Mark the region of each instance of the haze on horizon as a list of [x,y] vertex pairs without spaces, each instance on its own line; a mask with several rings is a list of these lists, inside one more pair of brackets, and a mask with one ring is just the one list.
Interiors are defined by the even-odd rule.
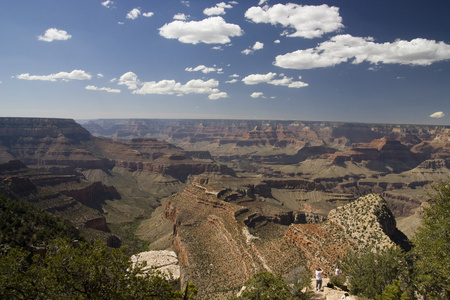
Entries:
[[46,117],[84,119],[112,118],[229,119],[257,119],[449,125],[450,103],[450,1],[339,1],[335,0],[287,1],[258,0],[242,1],[163,1],[87,0],[71,1],[49,0],[0,1],[0,117]]

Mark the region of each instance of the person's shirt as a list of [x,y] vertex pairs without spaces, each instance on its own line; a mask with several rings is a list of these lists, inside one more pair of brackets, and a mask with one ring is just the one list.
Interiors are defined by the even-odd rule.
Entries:
[[335,273],[335,275],[339,275],[340,271],[340,269],[338,268],[336,268]]
[[321,269],[320,271],[316,270],[315,275],[316,273],[316,280],[322,280],[322,275],[323,271]]

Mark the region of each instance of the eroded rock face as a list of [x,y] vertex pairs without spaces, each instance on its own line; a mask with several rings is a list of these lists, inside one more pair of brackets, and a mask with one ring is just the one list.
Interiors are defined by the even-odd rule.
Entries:
[[376,251],[388,247],[399,245],[405,249],[409,247],[406,236],[397,229],[395,220],[391,212],[387,206],[387,202],[379,195],[375,194],[371,194],[360,198],[353,202],[346,205],[330,211],[327,221],[319,224],[299,224],[291,225],[286,233],[286,239],[306,255],[308,263],[308,267],[313,270],[320,266],[327,273],[331,273],[334,265],[348,250],[363,251]]
[[201,188],[197,179],[196,184],[188,187],[180,193],[165,200],[165,217],[173,221],[174,225],[174,247],[178,256],[181,268],[181,286],[190,281],[195,283],[203,296],[222,291],[238,288],[255,273],[263,270],[280,271],[298,265],[301,261],[299,252],[283,240],[282,234],[278,239],[269,242],[255,237],[250,239],[249,229],[243,222],[239,222],[237,218],[249,212],[243,207],[234,203],[226,202],[218,198],[218,194],[212,192],[206,188]]

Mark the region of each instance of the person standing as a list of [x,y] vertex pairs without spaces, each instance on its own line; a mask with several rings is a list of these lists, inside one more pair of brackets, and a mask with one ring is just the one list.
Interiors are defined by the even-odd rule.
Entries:
[[335,272],[335,276],[338,276],[340,274],[340,270],[339,267],[336,267]]
[[322,280],[323,272],[321,268],[319,268],[315,271],[316,279],[316,291],[321,291],[322,285]]

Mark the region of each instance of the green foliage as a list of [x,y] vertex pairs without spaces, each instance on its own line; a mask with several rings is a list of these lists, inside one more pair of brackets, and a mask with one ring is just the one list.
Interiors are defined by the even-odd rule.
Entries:
[[13,200],[0,194],[0,243],[3,248],[28,247],[46,244],[53,239],[58,237],[77,238],[77,231],[74,226],[67,222],[65,222],[50,214],[41,211],[31,204],[18,200]]
[[346,281],[346,277],[344,274],[340,274],[338,275],[334,275],[330,277],[330,283],[342,289],[343,290],[347,290]]
[[392,285],[388,285],[383,292],[381,296],[377,295],[375,299],[378,300],[407,300],[409,299],[401,289],[401,282],[402,281],[394,280]]
[[261,272],[256,274],[245,283],[245,288],[240,297],[234,298],[235,299],[255,300],[266,299],[277,300],[310,299],[311,297],[309,292],[304,293],[299,290],[298,287],[302,285],[302,280],[306,283],[305,278],[298,278],[297,288],[295,288],[291,291],[287,283],[282,279],[280,275],[276,275],[269,272]]
[[193,299],[196,293],[195,285],[189,284],[184,298],[182,291],[174,291],[172,285],[159,273],[154,271],[149,274],[142,271],[143,265],[133,266],[124,246],[118,249],[110,249],[103,243],[97,241],[92,245],[81,242],[77,246],[66,240],[58,239],[49,245],[47,253],[43,258],[37,255],[31,256],[26,250],[14,249],[0,259],[0,299],[9,299],[110,299]]
[[392,247],[376,253],[369,251],[365,253],[357,254],[351,253],[347,254],[343,261],[342,268],[347,277],[349,284],[349,291],[353,294],[364,296],[374,299],[376,295],[381,295],[386,287],[392,284],[395,279],[400,279],[406,275],[408,268],[404,252],[398,247]]
[[422,219],[422,225],[417,231],[413,239],[414,247],[412,252],[415,257],[415,280],[416,289],[424,296],[435,298],[447,299],[450,294],[450,196],[450,184],[446,183],[439,183],[434,189],[436,193],[431,196],[430,207],[425,209]]

